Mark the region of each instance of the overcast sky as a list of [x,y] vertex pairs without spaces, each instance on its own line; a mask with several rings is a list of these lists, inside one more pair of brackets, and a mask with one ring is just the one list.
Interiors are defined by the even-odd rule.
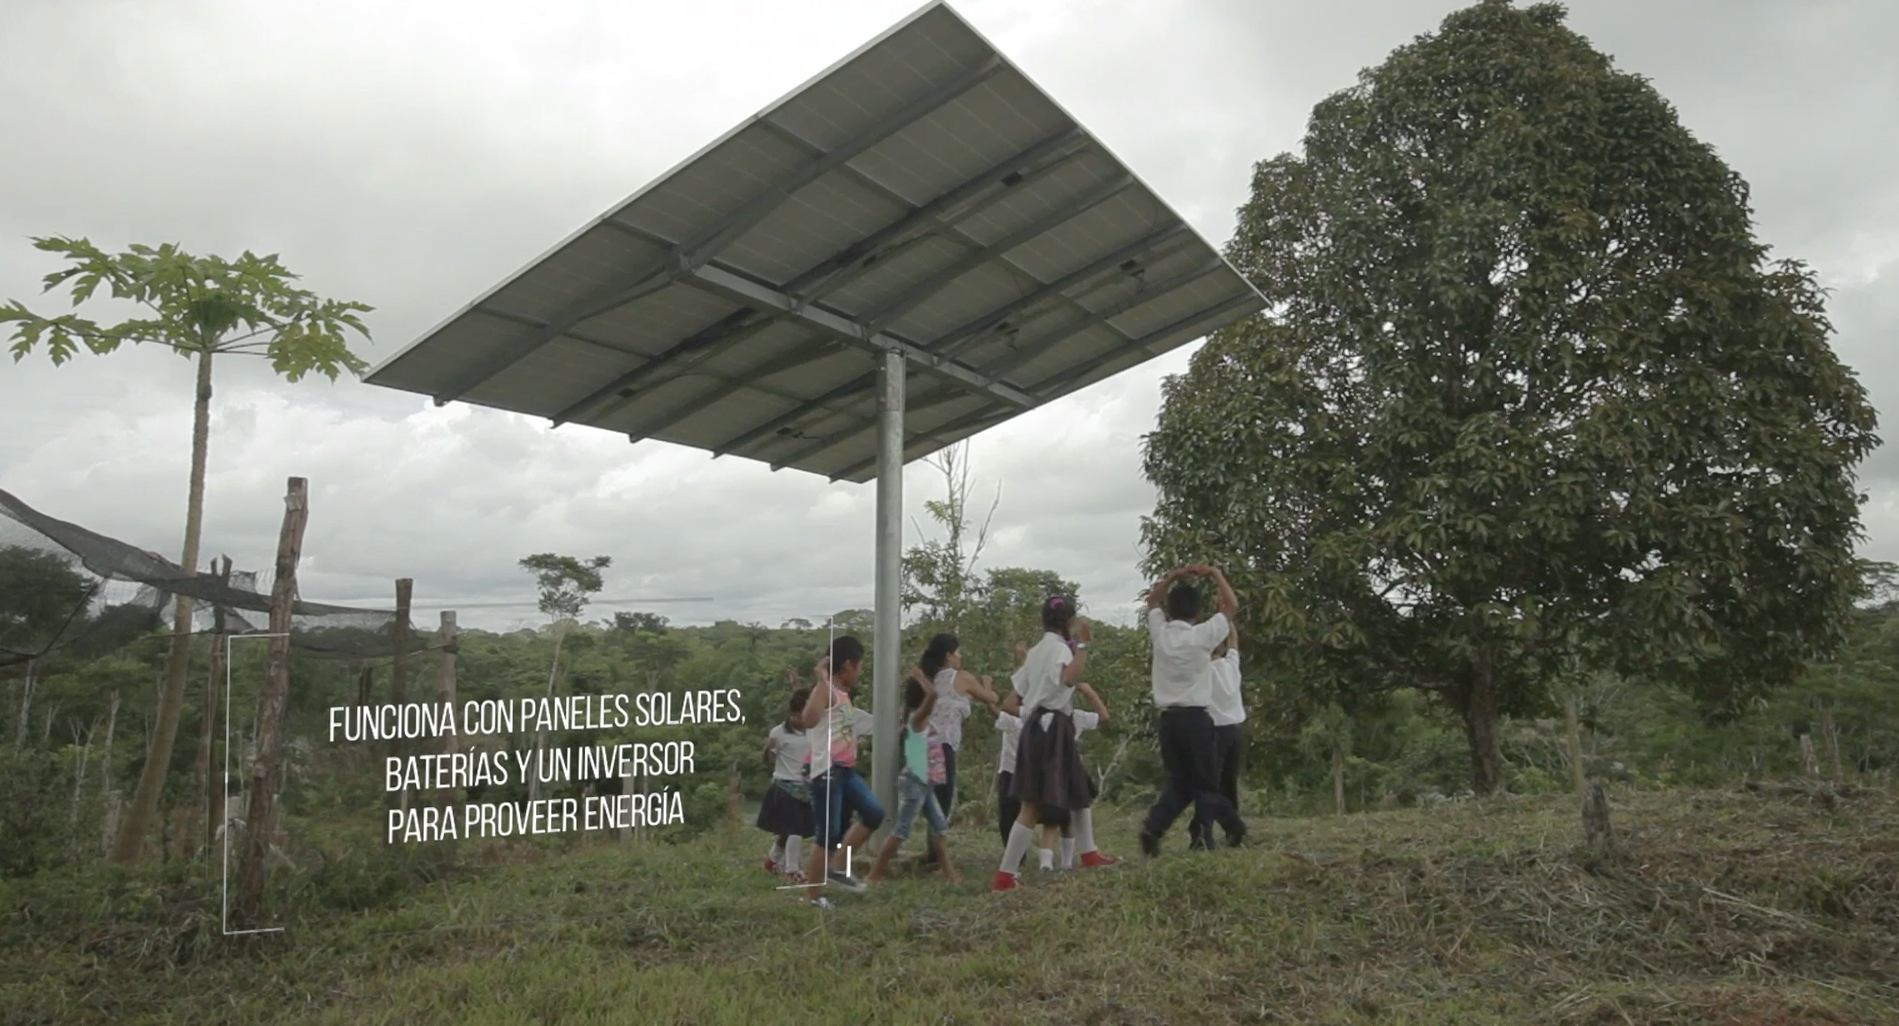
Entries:
[[[82,234],[107,247],[170,240],[204,253],[276,252],[318,292],[372,303],[370,362],[379,362],[585,222],[915,9],[913,0],[490,3],[365,0],[4,0],[0,15],[0,298],[31,298],[54,263],[29,247],[28,235]],[[301,573],[305,598],[387,605],[394,577],[415,578],[419,623],[460,604],[464,624],[501,628],[537,619],[531,607],[477,610],[468,604],[532,599],[519,557],[541,551],[614,557],[604,597],[714,596],[716,603],[651,607],[681,622],[810,618],[871,603],[873,489],[597,432],[340,381],[275,382],[263,365],[221,364],[213,413],[205,550],[260,569],[271,562],[287,475],[311,479],[312,508]],[[1763,240],[1816,266],[1831,289],[1837,348],[1886,412],[1899,396],[1899,79],[1889,46],[1899,35],[1899,8],[1887,0],[1585,0],[1572,5],[1571,24],[1672,99],[1687,125],[1751,182]],[[965,0],[957,8],[1218,246],[1226,243],[1254,162],[1296,147],[1311,105],[1449,13],[1444,0],[1093,0]],[[41,357],[0,365],[0,486],[49,514],[175,557],[182,533],[191,409],[189,364],[162,351],[130,351],[53,368]],[[986,564],[1048,567],[1078,581],[1094,614],[1119,620],[1137,589],[1138,523],[1153,497],[1139,470],[1139,437],[1152,426],[1163,376],[1184,370],[1190,347],[980,435],[972,445],[981,492],[1003,487]],[[1862,468],[1869,557],[1899,559],[1899,457],[1884,450]],[[940,479],[919,465],[906,476],[906,506],[941,495]],[[1073,472],[1042,476],[1052,453]]]

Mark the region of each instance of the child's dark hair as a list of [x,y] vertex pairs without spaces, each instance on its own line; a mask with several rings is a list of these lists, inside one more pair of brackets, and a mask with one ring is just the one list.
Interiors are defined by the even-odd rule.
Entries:
[[1056,595],[1048,597],[1042,608],[1042,622],[1046,631],[1058,634],[1065,639],[1069,637],[1069,628],[1075,614],[1074,603],[1065,596]]
[[920,659],[920,667],[924,674],[933,681],[939,672],[946,666],[948,657],[960,649],[959,640],[955,634],[946,632],[933,636]]
[[789,697],[788,710],[792,713],[799,713],[804,709],[811,694],[811,689],[807,687],[796,689]]
[[917,709],[921,708],[927,697],[923,687],[915,678],[906,678],[904,692],[904,705],[906,713],[913,715]]
[[862,643],[852,635],[841,635],[832,640],[829,651],[831,672],[835,674],[842,666],[851,663],[861,663],[864,656],[864,649]]
[[1191,582],[1179,581],[1174,584],[1166,597],[1167,617],[1172,620],[1192,620],[1199,614],[1201,603],[1201,597],[1198,589]]

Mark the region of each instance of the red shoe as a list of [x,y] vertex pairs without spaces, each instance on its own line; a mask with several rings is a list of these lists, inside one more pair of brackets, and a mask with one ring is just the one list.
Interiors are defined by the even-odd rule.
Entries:
[[765,857],[763,864],[765,869],[769,873],[776,873],[778,868],[775,860],[769,857]]
[[1097,868],[1115,865],[1123,861],[1117,856],[1104,855],[1098,851],[1091,851],[1082,854],[1079,859],[1080,866],[1084,868]]
[[995,875],[992,885],[992,890],[997,892],[1015,889],[1019,883],[1016,875],[1005,871],[998,871]]

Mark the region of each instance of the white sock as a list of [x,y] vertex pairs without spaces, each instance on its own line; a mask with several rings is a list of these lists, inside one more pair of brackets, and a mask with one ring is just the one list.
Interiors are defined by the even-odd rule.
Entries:
[[1054,853],[1051,849],[1043,848],[1038,848],[1038,856],[1040,868],[1045,871],[1052,871],[1054,868]]
[[767,856],[768,860],[781,866],[784,862],[786,853],[784,847],[775,841]]
[[794,835],[787,838],[784,848],[785,858],[780,864],[795,870],[802,870],[802,864],[800,860],[801,850],[801,838]]
[[1060,843],[1061,847],[1061,864],[1063,869],[1069,869],[1074,867],[1077,843],[1073,838],[1063,838]]
[[1074,812],[1072,819],[1074,838],[1074,847],[1078,852],[1085,853],[1097,851],[1092,828],[1091,809],[1082,809]]
[[999,870],[1013,875],[1018,873],[1023,859],[1034,840],[1034,830],[1023,825],[1019,821],[1012,826]]

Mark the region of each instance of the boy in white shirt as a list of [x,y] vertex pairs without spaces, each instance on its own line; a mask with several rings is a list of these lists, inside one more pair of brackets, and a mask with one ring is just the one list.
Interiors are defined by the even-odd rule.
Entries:
[[[1240,657],[1236,625],[1229,625],[1229,633],[1224,645],[1224,652],[1216,653],[1212,662],[1212,704],[1209,711],[1214,727],[1219,791],[1238,810],[1238,781],[1243,768],[1245,745],[1243,726],[1246,716],[1241,690]],[[1196,846],[1210,850],[1214,845],[1210,823],[1195,823],[1199,830]]]
[[[1195,809],[1191,833],[1200,839],[1211,835],[1211,822],[1221,823],[1231,844],[1239,844],[1247,830],[1232,803],[1221,793],[1214,726],[1210,712],[1213,702],[1212,653],[1229,635],[1239,601],[1221,571],[1209,566],[1196,565],[1173,570],[1154,584],[1147,597],[1147,619],[1152,641],[1152,699],[1159,709],[1158,740],[1169,783],[1150,810],[1140,834],[1141,849],[1149,858],[1158,855],[1160,838],[1190,803]],[[1200,597],[1189,577],[1209,577],[1218,588],[1220,609],[1205,621],[1194,622],[1200,611]]]

